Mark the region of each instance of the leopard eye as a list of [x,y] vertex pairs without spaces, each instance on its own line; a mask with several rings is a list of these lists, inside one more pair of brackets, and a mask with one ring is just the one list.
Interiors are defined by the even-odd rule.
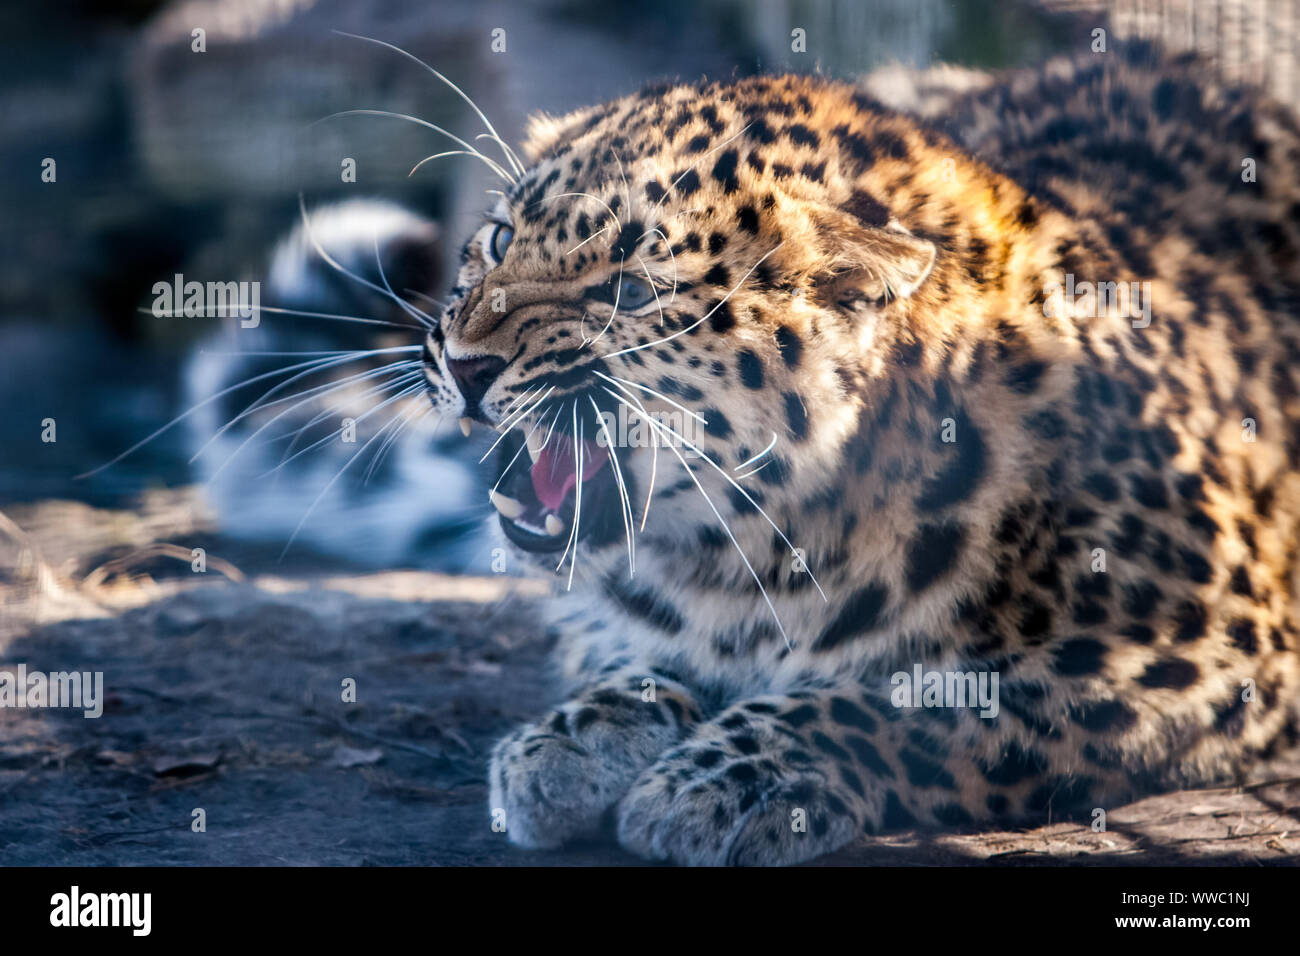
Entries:
[[646,304],[654,298],[654,292],[652,286],[644,279],[629,275],[625,275],[620,281],[617,292],[617,300],[620,308],[634,310]]
[[514,237],[513,229],[509,225],[498,224],[493,231],[489,240],[488,247],[491,258],[497,262],[502,261]]

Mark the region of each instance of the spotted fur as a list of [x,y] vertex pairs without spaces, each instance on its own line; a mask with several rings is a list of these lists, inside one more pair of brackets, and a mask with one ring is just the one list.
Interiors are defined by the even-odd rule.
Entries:
[[[889,828],[1039,822],[1160,788],[1237,779],[1255,760],[1293,739],[1299,681],[1295,578],[1300,492],[1299,134],[1290,116],[1245,92],[1215,88],[1193,62],[1160,60],[1141,48],[1012,75],[950,103],[935,126],[891,111],[844,85],[796,75],[660,88],[532,126],[526,171],[490,215],[515,231],[501,263],[486,258],[487,231],[470,242],[450,305],[427,345],[432,400],[452,416],[467,408],[446,359],[498,358],[476,415],[527,432],[544,414],[515,415],[552,385],[545,412],[592,399],[613,407],[600,373],[653,389],[634,393],[647,409],[691,408],[708,422],[699,447],[736,485],[703,460],[659,452],[644,531],[637,531],[634,576],[615,504],[576,549],[573,586],[554,602],[573,699],[501,741],[492,758],[490,807],[504,810],[509,838],[523,846],[552,846],[614,822],[620,842],[638,855],[684,863],[796,863]],[[895,708],[890,675],[914,669],[998,673],[1001,712],[988,720],[969,708]],[[1153,320],[1137,329],[1127,316],[1045,315],[1046,290],[1069,273],[1081,281],[1150,282]],[[620,448],[636,529],[652,479],[652,448]],[[622,269],[653,281],[655,301],[617,314],[608,294]],[[550,574],[557,558],[518,553]],[[1246,157],[1258,165],[1254,183],[1240,176]]]

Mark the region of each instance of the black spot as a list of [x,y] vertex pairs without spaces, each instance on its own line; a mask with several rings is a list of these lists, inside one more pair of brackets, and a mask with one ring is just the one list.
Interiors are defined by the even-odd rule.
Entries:
[[698,190],[700,185],[700,181],[698,176],[694,169],[690,169],[685,172],[674,177],[675,189],[681,198],[689,196]]
[[1119,487],[1117,482],[1109,475],[1103,472],[1097,472],[1088,476],[1083,483],[1083,487],[1093,495],[1104,501],[1115,501],[1119,495]]
[[650,202],[656,204],[666,195],[666,191],[657,181],[651,180],[645,184],[644,191],[647,198]]
[[1177,628],[1173,636],[1174,640],[1181,642],[1190,642],[1195,641],[1203,637],[1206,631],[1207,617],[1205,607],[1197,601],[1184,601],[1177,609],[1174,616]]
[[1248,570],[1244,565],[1239,565],[1234,571],[1232,576],[1230,585],[1233,592],[1248,597],[1253,597],[1253,591]]
[[1227,633],[1234,646],[1248,655],[1253,655],[1257,653],[1258,647],[1255,625],[1250,619],[1238,617],[1232,620],[1227,626]]
[[923,590],[951,569],[960,553],[965,534],[964,527],[951,523],[922,525],[908,547],[905,572],[909,587],[914,593]]
[[779,715],[777,719],[794,728],[798,728],[818,717],[818,710],[811,705],[806,704],[784,714]]
[[909,782],[918,787],[938,786],[948,789],[956,789],[955,781],[949,772],[941,765],[904,746],[898,752],[899,758],[907,772]]
[[1187,576],[1196,583],[1208,583],[1213,575],[1213,568],[1203,555],[1197,552],[1186,549],[1180,549],[1178,553]]
[[1021,634],[1026,637],[1034,637],[1047,632],[1051,625],[1052,617],[1050,610],[1040,603],[1035,602],[1030,608],[1021,621],[1019,629]]
[[1123,702],[1116,700],[1088,702],[1071,707],[1070,717],[1077,724],[1092,732],[1122,731],[1136,723],[1136,714]]
[[1180,658],[1168,658],[1151,663],[1137,680],[1143,686],[1151,688],[1160,688],[1183,689],[1195,683],[1199,677],[1199,670],[1196,664]]
[[1104,662],[1107,646],[1102,642],[1092,638],[1075,638],[1064,643],[1056,650],[1054,668],[1057,673],[1067,676],[1073,676],[1093,674],[1100,671]]
[[746,205],[739,208],[737,212],[737,221],[739,228],[757,236],[759,229],[759,220],[758,213],[752,205]]
[[712,173],[713,178],[722,184],[724,193],[730,194],[739,190],[739,183],[736,173],[738,162],[738,155],[736,150],[730,149],[725,151],[720,155],[713,168]]
[[639,240],[644,233],[644,227],[642,223],[635,221],[629,221],[621,230],[611,252],[610,258],[612,262],[618,262],[633,257]]
[[776,341],[778,349],[787,367],[796,369],[800,364],[803,346],[802,341],[796,333],[787,326],[783,325],[776,330]]
[[727,241],[727,236],[719,232],[715,232],[710,235],[708,242],[708,249],[711,254],[716,255],[721,252],[726,245]]
[[1038,776],[1047,770],[1049,765],[1045,757],[1033,750],[1023,750],[1017,743],[1012,742],[998,762],[981,768],[984,776],[991,783],[999,785],[1013,785],[1028,777]]
[[701,134],[694,137],[685,144],[685,151],[688,153],[702,152],[707,149],[712,139],[706,134]]
[[817,134],[802,124],[794,124],[787,128],[786,132],[792,142],[799,145],[807,145],[816,147],[821,143]]
[[1007,371],[1004,381],[1011,390],[1020,394],[1031,394],[1037,389],[1041,378],[1047,367],[1047,363],[1040,361],[1031,361],[1014,366]]
[[850,760],[850,754],[825,734],[820,731],[815,731],[811,739],[813,744],[818,749],[837,760],[846,761]]
[[611,577],[606,580],[606,590],[619,606],[629,613],[670,634],[680,633],[685,625],[684,619],[672,605],[649,590],[635,590],[627,586],[620,578]]
[[856,591],[846,601],[834,619],[811,645],[815,651],[827,651],[837,646],[847,638],[863,634],[875,628],[879,623],[885,606],[889,598],[888,588],[880,583],[873,583]]
[[723,413],[716,409],[708,408],[700,412],[706,423],[706,432],[711,436],[721,440],[726,440],[733,432],[728,420]]
[[880,777],[891,779],[895,776],[893,769],[886,763],[872,744],[860,737],[853,735],[845,738],[845,743],[854,754],[859,762],[873,773]]
[[831,719],[836,723],[861,730],[868,734],[874,733],[877,725],[875,720],[859,707],[843,697],[837,697],[832,698],[830,710]]
[[724,300],[719,302],[709,310],[709,317],[710,327],[715,333],[724,334],[735,326],[736,322],[728,302]]
[[916,823],[914,816],[905,809],[895,791],[889,790],[886,796],[885,805],[882,816],[882,828],[906,828],[913,827]]
[[710,749],[699,752],[695,756],[693,761],[696,766],[707,769],[715,766],[723,760],[725,756],[722,751],[714,749]]
[[863,191],[855,191],[844,205],[844,210],[869,226],[878,227],[886,225],[891,217],[888,209],[871,195]]
[[703,280],[704,282],[726,287],[730,287],[729,273],[725,266],[718,262],[704,275]]
[[1131,616],[1138,619],[1144,619],[1150,616],[1162,597],[1162,592],[1154,583],[1143,581],[1123,586],[1123,609]]
[[939,474],[925,481],[916,502],[918,510],[925,512],[938,510],[965,499],[979,486],[987,467],[985,446],[980,431],[964,412],[959,412],[955,419],[956,442],[941,444],[945,450],[952,449],[947,465]]
[[754,390],[762,389],[764,382],[764,375],[761,361],[753,351],[745,349],[738,354],[738,365],[742,383],[747,387]]
[[1147,507],[1154,509],[1164,509],[1168,507],[1168,499],[1167,490],[1162,478],[1158,476],[1149,477],[1137,475],[1133,475],[1129,477],[1133,497],[1139,502]]

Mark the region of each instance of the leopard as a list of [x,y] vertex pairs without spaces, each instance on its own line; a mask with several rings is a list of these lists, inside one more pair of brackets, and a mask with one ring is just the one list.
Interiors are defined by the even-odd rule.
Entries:
[[428,397],[440,414],[490,429],[491,499],[503,554],[553,585],[535,624],[555,638],[557,705],[499,739],[488,764],[490,819],[517,847],[543,849],[604,838],[645,860],[685,865],[801,864],[886,832],[1029,826],[1106,811],[1144,794],[1240,781],[1297,739],[1300,669],[1295,576],[1300,521],[1300,133],[1293,113],[1254,90],[1217,81],[1199,60],[1136,44],[997,74],[921,114],[887,106],[856,84],[803,73],[656,84],[608,103],[530,120],[521,156],[493,131],[480,139],[503,183],[463,251],[454,286],[422,346]]

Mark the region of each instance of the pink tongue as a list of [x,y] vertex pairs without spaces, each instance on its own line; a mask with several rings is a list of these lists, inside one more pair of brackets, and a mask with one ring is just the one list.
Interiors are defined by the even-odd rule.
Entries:
[[[544,507],[550,511],[558,512],[568,494],[577,483],[576,466],[573,441],[566,436],[555,435],[541,452],[530,470],[535,494]],[[607,450],[591,441],[583,441],[583,479],[584,483],[596,475],[604,465],[608,457]]]

